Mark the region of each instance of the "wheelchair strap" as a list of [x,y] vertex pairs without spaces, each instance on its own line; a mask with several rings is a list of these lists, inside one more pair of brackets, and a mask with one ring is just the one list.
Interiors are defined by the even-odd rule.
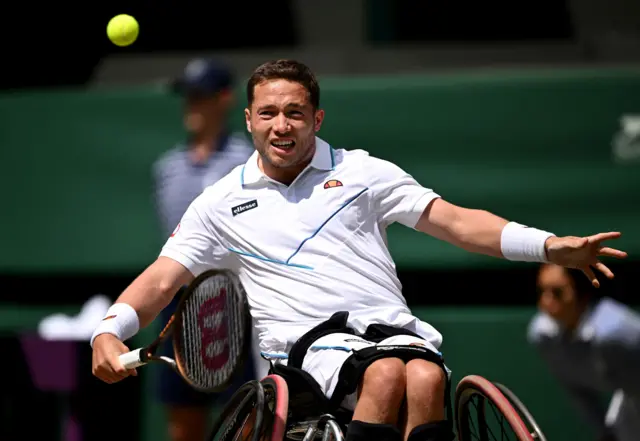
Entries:
[[445,393],[445,404],[447,415],[449,419],[453,418],[450,393],[450,382],[448,378],[448,373],[445,367],[443,358],[438,354],[424,347],[400,345],[401,346],[386,345],[367,347],[353,352],[351,356],[344,363],[339,373],[338,382],[331,398],[330,403],[332,407],[338,407],[345,397],[353,393],[357,390],[360,380],[368,366],[378,360],[390,357],[399,358],[405,362],[415,359],[422,359],[433,363],[442,368],[447,379]]
[[321,323],[303,335],[295,342],[290,351],[288,357],[288,365],[298,369],[302,369],[303,360],[308,350],[313,343],[323,336],[335,333],[340,333],[355,334],[354,330],[347,327],[347,322],[349,313],[345,311],[335,312],[328,320]]

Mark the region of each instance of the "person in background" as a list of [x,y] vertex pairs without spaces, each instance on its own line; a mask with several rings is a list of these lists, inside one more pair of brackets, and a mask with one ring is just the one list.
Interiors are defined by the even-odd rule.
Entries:
[[[233,106],[233,77],[228,67],[216,60],[195,59],[188,64],[180,77],[173,81],[172,90],[184,98],[184,124],[188,134],[188,139],[162,155],[154,165],[155,197],[161,225],[167,237],[175,230],[188,206],[207,187],[215,183],[237,166],[246,162],[255,149],[242,133],[232,133],[229,127],[229,114]],[[167,407],[170,441],[204,440],[211,405],[229,398],[231,393],[244,382],[267,375],[268,362],[249,353],[245,365],[245,372],[227,391],[219,396],[201,393],[193,389],[168,367],[159,367],[159,398]],[[169,306],[163,310],[160,320],[164,324],[175,310],[179,296],[178,294]],[[171,356],[172,348],[169,342],[163,349],[165,354]]]
[[[552,373],[564,387],[575,403],[584,419],[593,426],[597,441],[637,441],[640,437],[640,337],[640,314],[628,307],[606,296],[601,297],[580,271],[571,270],[555,265],[545,264],[540,267],[537,280],[538,296],[537,304],[539,311],[530,322],[528,330],[528,340],[534,345]],[[612,395],[607,411],[603,398],[606,394]]]

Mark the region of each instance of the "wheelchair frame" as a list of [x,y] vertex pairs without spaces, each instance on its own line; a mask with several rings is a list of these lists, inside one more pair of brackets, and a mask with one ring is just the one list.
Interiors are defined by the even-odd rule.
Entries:
[[[345,414],[340,419],[331,412],[320,412],[316,415],[295,419],[295,406],[289,406],[289,388],[284,378],[276,374],[272,374],[259,381],[251,381],[242,386],[233,396],[214,423],[208,441],[244,440],[251,441],[311,441],[317,439],[343,441],[346,428]],[[531,414],[513,392],[501,384],[492,382],[480,376],[470,375],[463,378],[457,385],[455,395],[455,424],[458,441],[471,441],[469,418],[469,404],[474,397],[488,401],[498,409],[520,441],[542,441],[546,439]],[[301,390],[296,393],[310,395],[303,399],[312,400],[316,398],[307,391]],[[485,419],[477,424],[487,432],[487,424]],[[478,417],[484,419],[484,410],[478,410]],[[454,419],[454,414],[447,417]]]

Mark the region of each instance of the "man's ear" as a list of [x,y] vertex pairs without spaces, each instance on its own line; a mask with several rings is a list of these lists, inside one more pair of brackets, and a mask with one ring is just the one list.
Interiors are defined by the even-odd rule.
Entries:
[[251,112],[249,108],[245,108],[244,110],[246,126],[248,132],[251,133]]

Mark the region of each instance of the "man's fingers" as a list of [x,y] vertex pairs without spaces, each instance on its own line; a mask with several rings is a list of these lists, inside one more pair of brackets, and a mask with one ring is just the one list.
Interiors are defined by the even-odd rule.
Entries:
[[600,284],[593,271],[591,268],[587,266],[587,267],[581,269],[582,271],[587,277],[591,282],[594,287],[599,288]]
[[603,247],[598,250],[598,255],[600,256],[604,256],[618,258],[622,259],[627,257],[627,253],[623,251],[608,247]]
[[621,237],[621,233],[619,232],[608,232],[604,233],[600,233],[593,235],[589,237],[589,241],[592,243],[599,242],[607,240],[614,239]]
[[612,279],[614,278],[614,275],[612,271],[605,265],[601,262],[598,261],[598,262],[594,264],[594,267],[599,271],[604,274],[607,278]]
[[109,384],[112,384],[117,382],[121,380],[121,378],[113,372],[106,368],[103,368],[98,370],[96,374],[97,377],[103,381]]
[[137,371],[134,369],[130,369],[127,371],[129,375],[133,376],[137,376]]
[[119,364],[118,367],[113,368],[114,374],[121,379],[128,377],[130,374],[129,370],[128,370],[123,367],[118,363]]

